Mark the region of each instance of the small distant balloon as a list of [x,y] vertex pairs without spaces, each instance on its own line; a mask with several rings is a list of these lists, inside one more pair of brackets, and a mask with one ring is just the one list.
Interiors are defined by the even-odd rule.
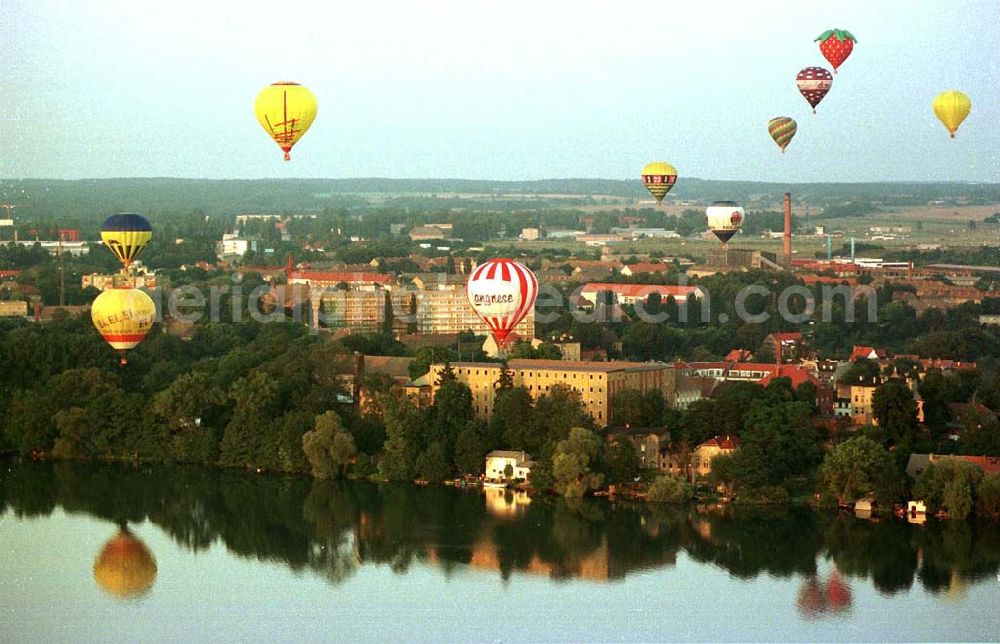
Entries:
[[969,114],[971,110],[971,101],[967,95],[957,90],[950,90],[940,93],[933,101],[933,109],[935,114],[948,130],[951,138],[955,138],[956,131]]
[[832,29],[824,32],[817,37],[815,41],[819,42],[819,48],[821,53],[832,66],[835,74],[837,70],[850,55],[857,40],[848,30]]
[[815,108],[823,99],[829,91],[832,86],[833,75],[826,69],[821,67],[807,67],[798,72],[796,79],[796,83],[800,92],[813,109],[813,113],[816,112]]
[[797,124],[795,120],[789,117],[774,117],[768,123],[768,132],[771,137],[779,147],[783,154],[797,131]]
[[674,187],[677,177],[677,169],[672,165],[665,162],[651,162],[644,166],[641,173],[642,182],[647,189],[654,197],[657,203],[661,203],[665,195]]
[[295,82],[284,81],[274,83],[264,88],[256,98],[254,106],[255,114],[261,126],[282,150],[286,161],[290,160],[290,151],[310,127],[317,115],[317,101],[312,92],[305,87]]

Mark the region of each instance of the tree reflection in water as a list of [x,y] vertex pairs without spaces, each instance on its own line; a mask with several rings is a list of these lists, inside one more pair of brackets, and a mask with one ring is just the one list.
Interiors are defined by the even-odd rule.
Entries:
[[[403,574],[415,563],[439,567],[447,574],[471,568],[494,571],[505,578],[519,574],[542,575],[554,579],[617,580],[635,572],[674,565],[681,550],[693,561],[717,566],[735,577],[750,579],[762,574],[803,580],[797,604],[804,615],[818,616],[851,609],[853,586],[866,579],[884,595],[907,590],[916,582],[944,598],[960,596],[967,586],[995,578],[1000,566],[1000,527],[995,523],[938,523],[916,526],[889,519],[874,522],[801,508],[758,508],[653,506],[588,499],[572,502],[549,498],[486,497],[482,491],[433,486],[381,485],[366,482],[318,481],[303,477],[256,475],[194,467],[129,466],[85,463],[39,463],[10,461],[0,474],[0,512],[20,517],[49,516],[56,508],[101,518],[118,525],[149,520],[185,549],[200,552],[219,542],[238,556],[283,564],[296,571],[309,570],[335,584],[349,578],[360,565],[386,565]],[[833,563],[833,573],[821,578],[820,557]]]

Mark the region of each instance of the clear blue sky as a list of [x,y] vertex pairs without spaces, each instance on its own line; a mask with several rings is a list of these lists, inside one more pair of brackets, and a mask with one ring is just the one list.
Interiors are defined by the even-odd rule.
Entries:
[[[0,0],[0,177],[68,178],[158,176],[223,178],[384,176],[528,179],[563,177],[633,178],[647,160],[668,160],[687,177],[784,181],[966,180],[1000,182],[1000,4],[996,0],[784,2],[502,2],[247,2],[107,0],[76,4],[59,0]],[[288,79],[306,84],[319,97],[319,117],[286,164],[251,114],[253,98],[266,83]],[[826,64],[812,39],[833,26],[851,30],[860,41],[814,116],[794,85],[799,68]],[[973,110],[953,142],[930,110],[934,94],[955,87],[972,98]],[[766,122],[779,114],[797,119],[800,131],[783,157],[766,134]]]

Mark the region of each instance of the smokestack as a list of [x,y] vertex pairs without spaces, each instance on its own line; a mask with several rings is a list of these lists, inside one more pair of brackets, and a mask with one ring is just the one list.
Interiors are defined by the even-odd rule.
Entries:
[[850,255],[851,263],[855,263],[855,239],[853,236],[850,241]]
[[827,260],[830,261],[832,260],[832,235],[827,235]]
[[784,195],[784,254],[787,267],[791,268],[792,260],[791,233],[791,194],[787,191]]

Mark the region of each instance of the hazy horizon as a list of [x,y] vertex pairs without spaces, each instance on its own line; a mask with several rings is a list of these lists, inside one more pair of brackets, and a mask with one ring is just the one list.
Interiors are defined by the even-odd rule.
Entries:
[[[1000,4],[990,0],[927,3],[826,1],[805,6],[788,0],[739,5],[717,2],[683,3],[645,13],[640,6],[544,2],[523,6],[447,1],[428,7],[399,2],[329,6],[304,1],[277,18],[270,4],[179,1],[167,4],[107,0],[79,6],[48,0],[6,0],[0,19],[0,62],[6,72],[0,82],[0,178],[74,179],[156,177],[204,179],[327,178],[414,178],[525,181],[576,178],[635,180],[646,161],[667,160],[679,169],[679,179],[792,183],[1000,182],[1000,68],[994,46],[1000,39]],[[308,85],[320,101],[318,118],[286,163],[252,116],[252,101],[261,87],[286,78]],[[828,66],[813,39],[834,26],[852,31],[859,41],[814,116],[794,85],[795,72],[806,66]],[[933,96],[952,87],[970,95],[974,108],[953,141],[931,111]],[[795,117],[800,130],[783,156],[766,133],[767,120],[778,115]]]

